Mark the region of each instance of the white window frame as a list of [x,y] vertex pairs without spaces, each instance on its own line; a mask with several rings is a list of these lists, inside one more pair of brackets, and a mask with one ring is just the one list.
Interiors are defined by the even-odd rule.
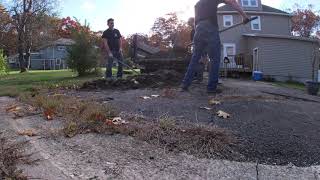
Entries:
[[[233,25],[233,15],[223,15],[223,21],[224,27],[229,27]],[[230,24],[232,25],[226,25],[226,22],[229,21],[229,19],[231,23]]]
[[255,71],[259,71],[260,69],[259,54],[259,48],[257,47],[253,49],[253,74],[254,72]]
[[8,58],[8,63],[11,64],[15,64],[17,62],[16,59],[17,58]]
[[235,59],[236,53],[236,44],[234,43],[223,43],[223,58],[227,57],[227,47],[233,47],[233,55],[230,56],[234,56],[232,57],[234,58],[229,60],[231,61],[229,66],[232,67],[236,67],[235,61],[234,57]]
[[[59,59],[56,59],[56,65],[61,65],[61,61],[63,60]],[[58,62],[59,62],[59,63],[58,64]]]
[[236,44],[234,43],[224,43],[223,46],[224,53],[224,57],[226,57],[227,53],[226,49],[228,48],[226,47],[233,47],[234,49],[233,54],[235,57],[236,53]]
[[[257,31],[261,31],[261,17],[259,16],[250,16],[253,18],[254,17],[258,17],[258,19],[251,21],[251,30]],[[254,29],[254,25],[256,21],[257,23],[258,21],[259,29]]]
[[58,51],[65,51],[66,50],[66,46],[57,46]]
[[245,0],[241,0],[242,6],[245,7],[258,7],[258,0],[254,0],[256,3],[256,5],[252,5],[251,2],[253,0],[246,0],[248,1],[248,5],[244,5],[243,1]]

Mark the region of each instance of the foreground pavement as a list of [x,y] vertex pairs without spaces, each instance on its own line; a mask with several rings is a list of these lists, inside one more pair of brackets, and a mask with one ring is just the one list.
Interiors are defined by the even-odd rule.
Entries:
[[36,156],[42,160],[37,165],[29,166],[23,166],[25,173],[30,177],[46,179],[218,179],[225,180],[229,179],[264,180],[320,180],[320,166],[316,167],[274,166],[251,163],[241,163],[222,160],[206,159],[201,159],[185,154],[174,154],[154,147],[146,143],[131,138],[118,135],[112,136],[92,134],[80,135],[70,139],[59,136],[53,137],[49,134],[62,127],[59,120],[47,122],[39,115],[14,119],[5,110],[8,105],[14,103],[16,100],[5,97],[0,97],[0,131],[5,131],[9,134],[13,135],[22,130],[33,128],[39,132],[39,136],[33,137],[24,137],[30,141],[29,151],[38,152]]

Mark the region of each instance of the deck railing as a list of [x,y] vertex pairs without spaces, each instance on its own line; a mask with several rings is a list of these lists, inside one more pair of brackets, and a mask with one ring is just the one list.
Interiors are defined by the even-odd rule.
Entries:
[[221,70],[224,71],[226,70],[230,72],[252,72],[253,63],[253,59],[252,55],[246,54],[241,54],[237,55],[231,55],[223,58],[223,59],[221,62]]

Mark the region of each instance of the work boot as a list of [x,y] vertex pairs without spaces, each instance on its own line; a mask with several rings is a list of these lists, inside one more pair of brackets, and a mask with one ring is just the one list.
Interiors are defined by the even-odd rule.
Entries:
[[111,77],[107,77],[105,81],[106,85],[107,85],[113,82],[113,78]]
[[180,88],[180,92],[188,92],[188,87],[186,87],[183,85],[181,85]]

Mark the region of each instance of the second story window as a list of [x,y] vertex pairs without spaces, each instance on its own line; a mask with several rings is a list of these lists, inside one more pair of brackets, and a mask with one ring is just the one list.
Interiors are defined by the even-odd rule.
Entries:
[[223,17],[224,27],[229,27],[233,25],[233,16],[231,15],[224,15]]
[[258,0],[242,0],[242,6],[245,7],[258,7]]
[[[254,30],[261,30],[261,19],[259,15],[258,18],[258,19],[251,21],[251,29]],[[251,16],[254,17],[256,16]]]

